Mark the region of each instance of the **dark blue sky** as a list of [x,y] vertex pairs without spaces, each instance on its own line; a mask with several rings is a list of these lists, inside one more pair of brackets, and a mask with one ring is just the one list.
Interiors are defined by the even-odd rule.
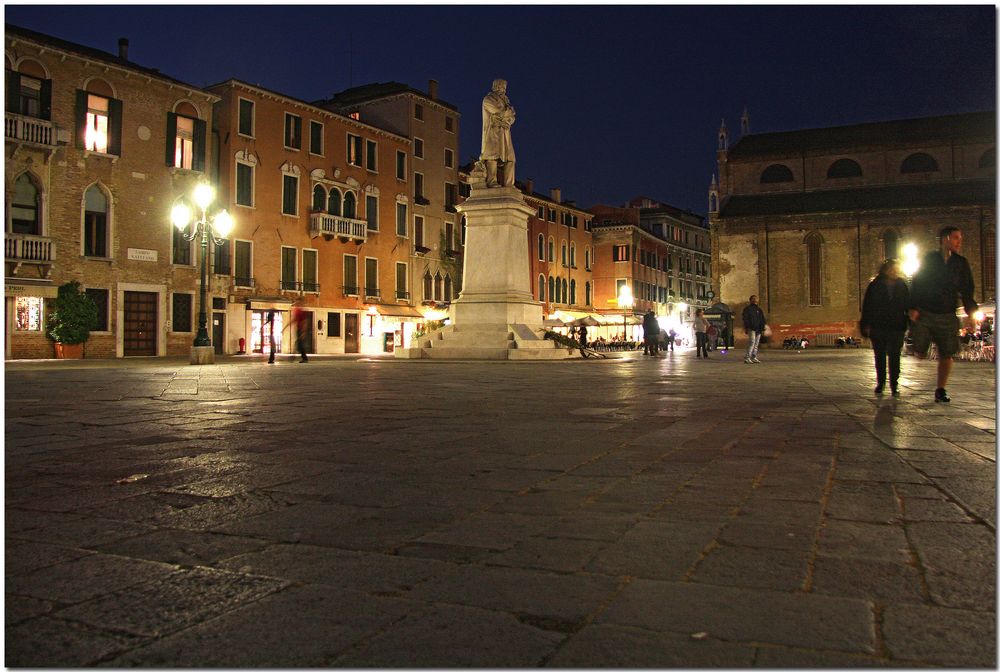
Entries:
[[518,118],[513,130],[519,179],[533,178],[537,192],[555,186],[580,205],[618,204],[641,194],[705,214],[707,186],[715,166],[716,131],[723,116],[736,139],[743,105],[749,107],[752,132],[767,132],[996,108],[996,18],[993,6],[700,6],[267,6],[5,6],[7,22],[115,53],[119,36],[130,38],[130,60],[199,86],[234,77],[310,101],[350,86],[349,45],[353,36],[353,84],[398,80],[425,91],[429,78],[440,81],[440,96],[463,112],[460,154],[463,163],[479,152],[480,104],[494,77],[506,77]]

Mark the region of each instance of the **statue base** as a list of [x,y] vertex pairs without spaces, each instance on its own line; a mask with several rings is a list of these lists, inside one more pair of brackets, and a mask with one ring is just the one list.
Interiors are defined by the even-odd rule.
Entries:
[[515,187],[473,188],[470,198],[457,208],[466,217],[467,235],[462,293],[450,308],[450,325],[417,339],[414,347],[393,351],[397,358],[508,360],[553,360],[579,356],[579,351],[561,347],[553,341],[544,339],[542,304],[533,298],[526,266],[528,258],[527,220],[535,211],[525,203],[520,192]]

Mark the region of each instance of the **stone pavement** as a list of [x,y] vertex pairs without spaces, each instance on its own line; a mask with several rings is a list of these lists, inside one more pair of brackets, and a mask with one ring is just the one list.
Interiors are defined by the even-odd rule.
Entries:
[[308,364],[229,358],[206,368],[171,360],[7,363],[5,375],[6,666],[445,667],[774,667],[923,666],[996,667],[996,562],[995,367],[956,362],[949,406],[932,402],[934,364],[904,358],[903,396],[875,398],[869,351],[764,351],[761,364],[744,366],[738,352],[697,361],[690,349],[655,360],[641,357],[544,363],[477,363],[316,358]]

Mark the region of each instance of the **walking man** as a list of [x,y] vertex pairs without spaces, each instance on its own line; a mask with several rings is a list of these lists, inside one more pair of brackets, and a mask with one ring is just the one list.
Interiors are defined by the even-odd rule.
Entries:
[[761,337],[766,325],[766,321],[765,316],[761,308],[757,305],[758,299],[756,295],[749,296],[749,303],[743,311],[742,315],[744,330],[748,337],[746,355],[745,353],[744,363],[759,363],[757,356]]
[[932,341],[938,348],[937,386],[935,393],[935,402],[951,402],[945,388],[953,365],[953,357],[959,350],[959,321],[955,311],[959,298],[966,311],[966,327],[972,329],[976,328],[973,315],[979,307],[973,298],[974,286],[972,274],[967,260],[959,254],[963,241],[963,234],[956,226],[946,226],[939,231],[939,250],[930,252],[924,258],[920,269],[913,280],[909,316],[912,323],[913,351],[919,359],[925,358]]

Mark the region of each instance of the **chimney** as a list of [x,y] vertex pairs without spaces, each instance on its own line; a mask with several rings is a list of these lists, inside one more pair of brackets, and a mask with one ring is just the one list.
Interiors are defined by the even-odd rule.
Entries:
[[129,40],[123,37],[119,39],[118,44],[119,54],[119,58],[124,61],[128,61],[128,54]]
[[559,187],[551,188],[550,195],[551,193],[551,199],[557,203],[561,203],[561,190]]
[[526,193],[530,195],[534,193],[533,184],[533,180],[529,178],[525,182],[525,187]]
[[439,84],[437,80],[432,79],[428,81],[428,93],[429,97],[433,100],[437,100],[438,96],[438,84]]

